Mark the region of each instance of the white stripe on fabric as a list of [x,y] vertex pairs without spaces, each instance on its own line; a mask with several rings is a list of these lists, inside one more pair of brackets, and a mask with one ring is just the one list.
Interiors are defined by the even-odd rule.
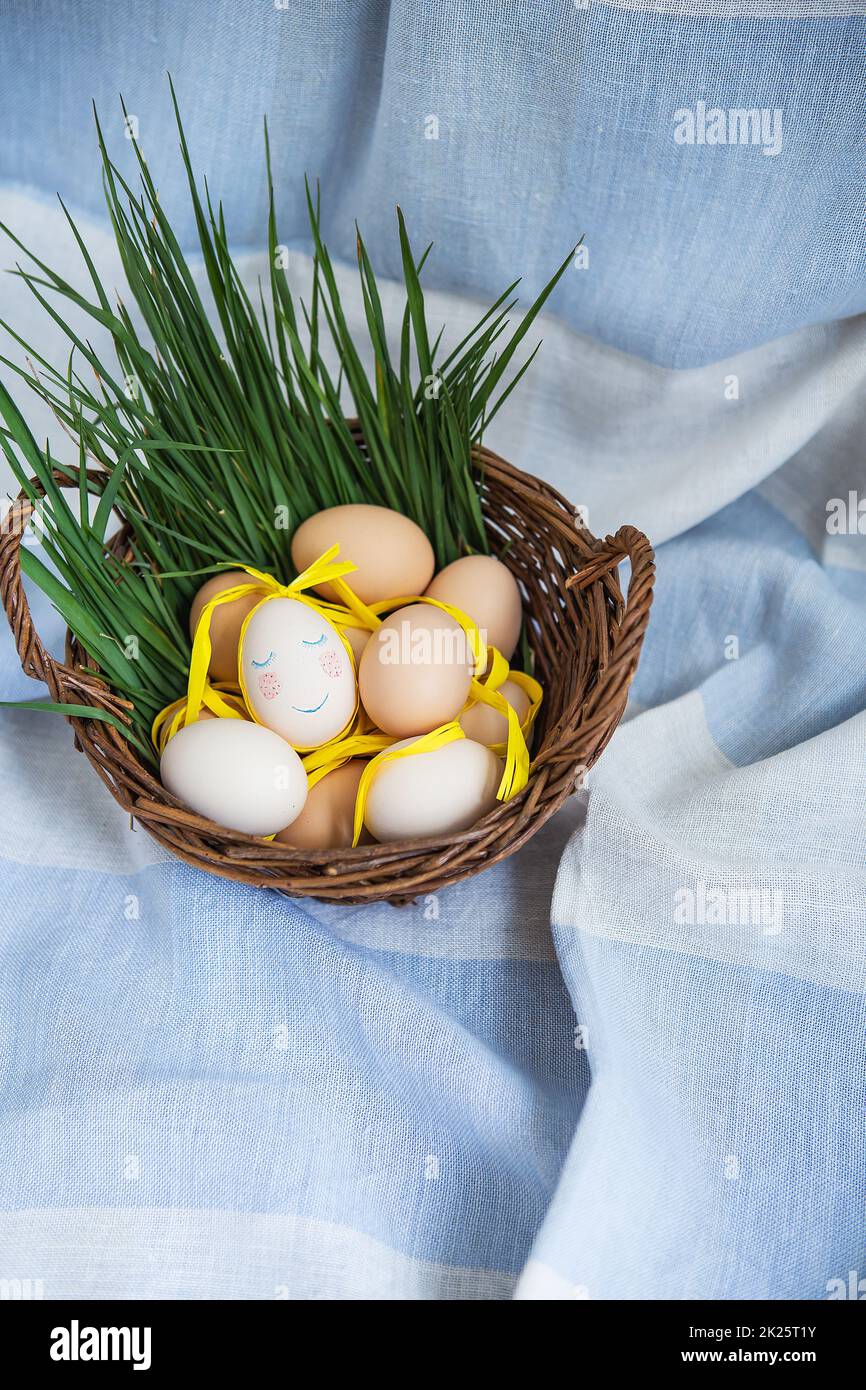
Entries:
[[511,1297],[515,1277],[497,1271],[449,1267],[409,1257],[362,1233],[345,1226],[283,1214],[220,1211],[211,1209],[84,1208],[80,1209],[35,1209],[0,1214],[1,1280],[17,1280],[46,1299],[113,1299],[120,1285],[126,1298],[302,1300],[331,1299],[418,1300],[501,1300]]
[[586,1287],[570,1283],[549,1266],[532,1258],[527,1264],[521,1276],[514,1294],[515,1301],[584,1301],[591,1297]]
[[619,728],[592,777],[584,832],[571,841],[560,866],[552,908],[557,938],[572,931],[783,973],[836,988],[862,990],[866,981],[866,871],[851,826],[862,822],[861,787],[853,771],[862,762],[866,713],[777,756],[742,769],[733,767],[716,748],[705,721],[701,696],[696,692],[644,714]]
[[[828,536],[822,549],[821,559],[825,566],[862,573],[866,573],[866,528],[864,533],[835,536]],[[866,517],[864,517],[864,529],[866,526]],[[862,499],[866,503],[866,495]]]

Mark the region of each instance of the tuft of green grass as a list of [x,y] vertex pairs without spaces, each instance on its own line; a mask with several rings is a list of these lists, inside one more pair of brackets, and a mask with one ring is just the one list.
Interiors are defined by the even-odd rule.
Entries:
[[[412,517],[430,537],[440,567],[464,553],[488,550],[471,455],[485,429],[529,366],[538,347],[504,385],[505,372],[574,254],[573,249],[509,336],[515,280],[446,357],[430,334],[420,276],[431,246],[416,260],[400,208],[397,223],[406,299],[397,355],[391,356],[378,284],[361,233],[356,228],[358,272],[374,371],[368,376],[341,303],[336,274],[321,232],[319,192],[305,185],[314,262],[308,301],[296,300],[289,287],[278,235],[267,126],[264,133],[268,191],[268,283],[252,302],[231,255],[223,208],[196,179],[173,84],[169,83],[203,264],[219,327],[212,323],[137,141],[131,141],[139,179],[134,187],[112,161],[94,108],[105,198],[127,284],[154,347],[146,346],[121,296],[109,296],[72,216],[60,202],[92,284],[92,294],[80,293],[0,223],[0,228],[29,261],[14,269],[70,342],[64,371],[50,363],[3,323],[29,356],[30,372],[3,356],[0,362],[47,403],[78,449],[78,465],[61,465],[35,441],[9,391],[0,383],[0,445],[20,485],[40,508],[48,567],[28,549],[21,550],[22,570],[47,594],[114,690],[132,703],[133,733],[153,757],[148,732],[154,714],[184,689],[189,652],[186,616],[194,590],[215,567],[243,563],[289,578],[291,534],[304,518],[329,506],[364,501],[387,505]],[[69,323],[63,306],[83,312],[111,335],[116,362],[107,363]],[[106,528],[113,508],[132,526],[133,563],[121,566],[106,549]],[[337,350],[337,380],[327,367],[323,336]],[[346,423],[345,413],[357,415],[364,430],[363,448]],[[99,481],[86,478],[87,463],[96,464]]]

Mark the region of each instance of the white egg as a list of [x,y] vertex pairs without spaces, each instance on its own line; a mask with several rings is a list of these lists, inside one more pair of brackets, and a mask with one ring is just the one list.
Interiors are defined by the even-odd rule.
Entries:
[[[375,838],[382,842],[426,837],[456,832],[468,828],[494,807],[503,769],[502,762],[487,747],[468,739],[460,739],[434,750],[384,762],[372,778],[365,806],[365,825]],[[407,747],[418,740],[406,739],[394,744],[395,748]]]
[[222,826],[255,836],[268,836],[290,825],[304,808],[307,796],[307,775],[299,757],[283,738],[262,726],[241,719],[219,718],[196,722],[181,729],[167,744],[160,761],[161,778],[165,787],[193,810]]
[[335,628],[311,606],[294,599],[276,597],[264,601],[251,615],[242,636],[240,667],[248,705],[258,720],[297,747],[308,750],[319,746],[341,732],[351,720],[357,704],[357,686],[351,658]]

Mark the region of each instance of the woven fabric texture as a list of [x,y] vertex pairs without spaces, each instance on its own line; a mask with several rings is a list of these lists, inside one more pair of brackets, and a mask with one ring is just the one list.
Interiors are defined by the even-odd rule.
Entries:
[[[866,1274],[862,1213],[866,907],[866,470],[862,450],[866,361],[860,157],[863,13],[860,5],[620,5],[464,0],[132,5],[6,6],[1,13],[0,216],[52,264],[81,276],[52,191],[63,192],[110,284],[121,277],[101,212],[89,102],[95,95],[119,160],[129,161],[115,99],[122,89],[166,201],[190,243],[163,70],[175,75],[194,158],[222,198],[250,288],[265,265],[260,116],[268,110],[290,274],[304,283],[303,170],[321,177],[326,222],[353,323],[363,316],[350,265],[355,215],[384,274],[396,270],[393,204],[399,200],[418,243],[437,241],[428,265],[431,309],[454,337],[521,270],[528,296],[584,231],[589,255],[569,272],[543,326],[544,348],[490,434],[490,446],[585,506],[596,535],[633,522],[659,544],[656,598],[630,712],[580,794],[518,855],[462,886],[404,909],[301,906],[185,869],[130,826],[71,742],[68,726],[46,715],[0,712],[0,1290],[3,1296],[490,1299],[850,1297]],[[1,316],[63,364],[62,339],[8,276]],[[707,131],[739,109],[769,113],[757,143],[707,142]],[[0,699],[33,698],[4,634]],[[38,631],[61,650],[59,619],[33,594]],[[29,402],[32,425],[66,458],[70,442]],[[400,296],[386,286],[385,313],[399,327]]]

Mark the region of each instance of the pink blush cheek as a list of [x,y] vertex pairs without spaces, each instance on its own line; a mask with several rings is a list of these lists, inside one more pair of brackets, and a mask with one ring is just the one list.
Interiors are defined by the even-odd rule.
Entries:
[[342,661],[339,653],[332,650],[327,650],[319,658],[321,667],[326,676],[333,680],[339,678],[342,673]]
[[273,700],[280,692],[281,688],[281,684],[277,677],[271,672],[265,672],[259,676],[257,682],[259,691],[262,697],[267,700]]

